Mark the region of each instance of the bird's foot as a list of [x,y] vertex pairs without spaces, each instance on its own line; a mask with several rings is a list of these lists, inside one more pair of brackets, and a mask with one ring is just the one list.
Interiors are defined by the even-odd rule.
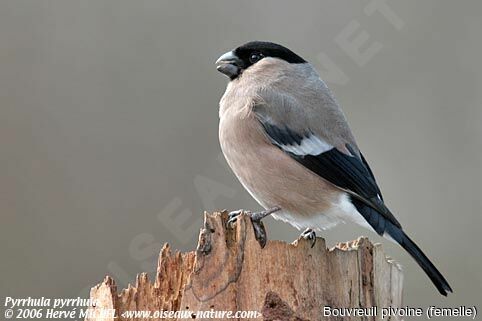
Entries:
[[314,230],[310,228],[307,228],[306,230],[302,232],[300,236],[305,239],[310,241],[311,243],[311,248],[313,248],[316,242],[316,234]]
[[256,239],[262,248],[266,245],[267,240],[266,231],[263,224],[261,220],[267,216],[268,216],[282,209],[279,207],[274,207],[258,212],[254,213],[250,211],[239,210],[233,211],[228,214],[228,218],[227,225],[228,227],[232,227],[241,213],[245,213],[250,216]]
[[243,212],[249,215],[251,212],[246,210],[240,209],[238,210],[232,211],[228,213],[228,219],[226,223],[226,225],[229,229],[230,228],[234,227],[234,223],[236,222],[238,218]]

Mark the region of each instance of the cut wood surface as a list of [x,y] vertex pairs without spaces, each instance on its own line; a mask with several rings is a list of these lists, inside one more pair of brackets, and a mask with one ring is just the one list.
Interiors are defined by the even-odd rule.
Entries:
[[[227,213],[205,214],[204,225],[200,233],[197,249],[189,253],[172,252],[167,243],[161,250],[156,274],[152,284],[146,273],[139,274],[134,285],[118,292],[114,280],[109,277],[91,290],[91,296],[96,302],[94,307],[89,308],[87,320],[113,321],[118,320],[158,320],[162,318],[128,317],[129,311],[176,311],[185,310],[191,318],[202,319],[196,315],[197,311],[259,311],[259,317],[245,320],[381,320],[380,311],[381,307],[402,307],[402,273],[399,266],[385,256],[380,245],[373,245],[365,238],[338,244],[334,249],[327,249],[324,240],[319,237],[313,249],[309,241],[300,238],[291,244],[280,241],[268,241],[263,249],[256,240],[249,217],[243,214],[232,228],[226,228]],[[336,308],[363,308],[378,307],[378,317],[324,317],[324,306]],[[115,309],[116,317],[105,317],[105,309]],[[228,318],[217,318],[222,321]]]

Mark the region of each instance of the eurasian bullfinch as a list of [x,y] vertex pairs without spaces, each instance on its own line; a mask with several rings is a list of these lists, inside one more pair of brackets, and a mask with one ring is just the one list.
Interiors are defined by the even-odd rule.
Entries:
[[[290,50],[278,44],[254,41],[244,44],[222,55],[216,62],[218,71],[228,76],[230,80],[220,102],[219,139],[224,156],[240,182],[266,211],[250,214],[260,242],[265,243],[264,228],[259,224],[262,217],[271,214],[275,218],[289,223],[303,232],[302,236],[314,242],[316,238],[315,232],[329,228],[340,222],[350,221],[366,227],[397,242],[415,259],[432,281],[440,293],[444,295],[453,291],[447,281],[416,244],[406,235],[398,221],[384,203],[383,197],[368,163],[360,151],[344,115],[333,95],[311,64]],[[232,212],[231,221],[235,220],[239,212]]]

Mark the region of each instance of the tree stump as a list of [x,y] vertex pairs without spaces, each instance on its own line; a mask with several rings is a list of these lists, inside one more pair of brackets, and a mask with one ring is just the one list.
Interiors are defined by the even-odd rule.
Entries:
[[[88,308],[86,320],[119,321],[130,320],[177,320],[172,314],[160,315],[172,311],[182,311],[185,317],[203,319],[199,311],[257,311],[258,315],[246,320],[381,320],[381,315],[364,317],[326,316],[325,307],[340,308],[363,308],[378,307],[378,312],[383,307],[402,307],[402,272],[398,265],[386,257],[379,244],[373,245],[365,238],[339,244],[332,249],[327,249],[324,240],[319,237],[313,249],[307,240],[299,239],[290,244],[279,241],[268,241],[263,249],[256,241],[249,216],[242,214],[233,228],[226,228],[227,212],[210,214],[205,213],[204,225],[200,233],[197,250],[186,253],[172,252],[166,243],[161,250],[154,282],[150,282],[146,273],[138,274],[135,286],[129,286],[118,293],[114,280],[109,277],[91,290],[91,299],[95,300],[95,306]],[[105,309],[110,309],[115,312],[115,316],[106,317]],[[133,315],[131,310],[152,314]],[[218,320],[229,319],[218,315]],[[172,318],[160,318],[168,315]]]

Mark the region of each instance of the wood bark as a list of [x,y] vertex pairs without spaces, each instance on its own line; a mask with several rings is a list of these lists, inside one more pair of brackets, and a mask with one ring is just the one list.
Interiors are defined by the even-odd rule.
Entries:
[[[210,214],[205,213],[204,225],[200,233],[197,249],[189,253],[172,252],[167,243],[161,250],[153,284],[145,273],[139,274],[134,285],[118,292],[114,280],[109,277],[91,290],[91,299],[95,300],[95,306],[89,308],[86,320],[120,321],[129,320],[160,320],[156,318],[127,317],[125,311],[169,311],[187,310],[193,319],[198,311],[222,310],[239,311],[243,310],[260,312],[260,317],[252,320],[381,320],[380,311],[381,307],[402,307],[402,272],[397,264],[385,256],[380,245],[374,245],[363,237],[353,241],[339,244],[332,249],[327,249],[323,239],[319,237],[313,249],[307,240],[299,239],[290,244],[279,241],[268,241],[263,249],[256,240],[249,217],[243,214],[233,228],[226,228],[227,212]],[[324,317],[324,306],[337,308],[378,307],[378,317]],[[105,317],[105,309],[115,309],[115,318]]]

